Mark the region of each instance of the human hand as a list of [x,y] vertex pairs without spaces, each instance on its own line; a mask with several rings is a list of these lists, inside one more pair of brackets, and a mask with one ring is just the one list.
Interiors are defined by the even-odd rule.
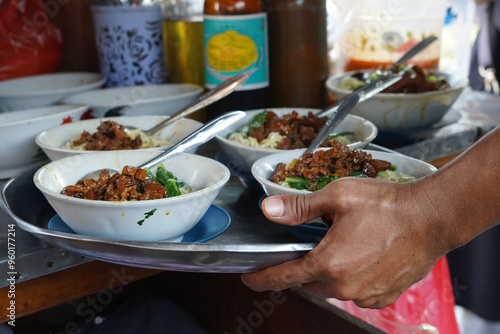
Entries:
[[427,274],[446,251],[438,239],[443,237],[438,224],[432,224],[436,217],[430,215],[424,196],[415,196],[419,182],[400,184],[394,182],[369,179],[345,178],[331,183],[322,190],[303,196],[284,195],[269,197],[262,202],[263,211],[267,218],[277,223],[288,225],[296,225],[329,213],[333,218],[333,225],[319,244],[302,258],[287,262],[258,272],[241,275],[243,282],[254,291],[281,290],[300,285],[306,293],[320,297],[332,297],[341,300],[353,300],[359,307],[382,308],[391,304],[408,288]]

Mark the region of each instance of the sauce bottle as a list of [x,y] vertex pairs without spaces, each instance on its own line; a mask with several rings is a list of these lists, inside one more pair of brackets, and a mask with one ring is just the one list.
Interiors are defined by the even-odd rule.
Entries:
[[271,94],[273,107],[290,107],[325,108],[328,102],[328,95],[325,85],[329,72],[327,37],[327,23],[326,0],[265,0],[265,7],[268,14]]
[[[204,0],[162,0],[163,32],[163,42],[165,53],[165,58],[167,73],[167,82],[172,83],[189,83],[204,86],[203,34],[203,12]],[[206,109],[201,109],[188,117],[203,122],[206,120]]]
[[269,107],[269,75],[267,31],[267,15],[263,10],[262,0],[206,0],[204,6],[204,39],[205,87],[210,89],[229,78],[242,72],[249,73],[249,79],[228,96],[217,102],[207,107],[207,119],[213,118],[225,112],[235,110],[245,110]]
[[168,81],[174,83],[190,83],[204,85],[203,43],[203,12],[204,0],[162,0],[163,26],[163,35],[168,77]]

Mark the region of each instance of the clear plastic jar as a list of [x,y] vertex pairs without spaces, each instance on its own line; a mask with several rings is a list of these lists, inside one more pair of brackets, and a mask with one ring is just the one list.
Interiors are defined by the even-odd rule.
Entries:
[[345,71],[359,70],[392,64],[414,45],[429,36],[435,36],[439,39],[433,43],[411,60],[412,63],[428,69],[438,69],[440,56],[441,34],[445,16],[445,0],[422,0],[417,2],[413,0],[400,0],[393,2],[382,0],[359,0],[358,5],[351,11],[352,17],[346,37],[341,44],[341,48],[346,54],[346,62]]

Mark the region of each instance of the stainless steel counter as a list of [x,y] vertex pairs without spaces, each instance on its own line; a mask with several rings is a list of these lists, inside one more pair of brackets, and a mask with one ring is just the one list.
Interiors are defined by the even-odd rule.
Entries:
[[445,156],[460,152],[471,146],[479,137],[490,131],[500,124],[500,96],[493,95],[466,89],[454,105],[452,110],[446,114],[442,121],[437,124],[431,129],[426,129],[413,131],[401,134],[397,132],[388,134],[380,133],[374,143],[387,147],[406,155],[426,161],[430,161]]

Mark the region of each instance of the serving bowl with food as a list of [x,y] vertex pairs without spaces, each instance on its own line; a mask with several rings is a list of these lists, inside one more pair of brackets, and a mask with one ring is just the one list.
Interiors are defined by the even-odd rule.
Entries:
[[[268,108],[247,111],[245,117],[217,135],[217,141],[227,157],[226,161],[231,165],[234,171],[251,175],[251,168],[254,162],[265,156],[281,152],[285,150],[293,150],[308,147],[325,123],[328,117],[319,118],[315,115],[321,111],[317,109],[297,108]],[[353,115],[348,115],[322,145],[330,146],[335,142],[341,142],[353,148],[363,148],[376,138],[378,130],[373,123],[361,117]]]
[[448,74],[425,70],[416,65],[406,66],[388,66],[373,70],[355,71],[344,73],[330,77],[326,82],[327,89],[336,99],[340,99],[349,94],[354,90],[386,74],[402,73],[402,79],[380,93],[365,101],[358,104],[351,113],[362,117],[374,123],[380,131],[393,130],[406,130],[425,129],[440,121],[453,105],[467,85],[467,80],[462,80],[458,82],[450,82]]
[[[290,151],[285,151],[264,157],[255,162],[252,168],[252,174],[260,184],[268,196],[284,194],[304,195],[314,191],[319,191],[331,182],[344,177],[367,177],[399,182],[409,182],[428,175],[436,171],[435,167],[423,161],[396,153],[371,150],[353,149],[338,143],[335,147],[318,149],[312,153],[305,154],[305,149]],[[294,228],[294,232],[306,229],[310,232],[314,230],[316,236],[318,232],[326,233],[331,222],[328,217],[319,217],[299,227]]]
[[84,105],[56,105],[45,107],[21,110],[4,113],[0,113],[0,155],[0,179],[12,177],[23,170],[38,164],[47,159],[47,157],[44,153],[37,145],[35,141],[36,136],[41,132],[46,130],[68,122],[78,121],[85,113],[88,107]]
[[[35,139],[36,144],[41,148],[52,161],[76,154],[88,154],[97,151],[131,150],[148,150],[163,149],[176,143],[202,126],[202,122],[186,118],[180,119],[149,136],[142,131],[149,129],[166,120],[169,116],[156,116],[127,116],[91,119],[60,125],[39,133]],[[131,130],[125,129],[126,126],[133,126],[137,129]]]
[[97,118],[117,116],[165,115],[172,115],[197,99],[203,91],[203,87],[192,84],[159,84],[157,85],[147,85],[122,87],[104,88],[78,94],[72,95],[62,99],[61,103],[73,104],[80,103],[88,105],[92,111],[92,115]]
[[[100,73],[82,72],[63,72],[61,73],[56,73],[36,75],[6,80],[0,82],[0,112],[42,107],[56,104],[65,97],[82,92],[100,88],[106,82],[106,78]],[[86,104],[84,103],[72,103],[75,104]]]
[[[158,156],[162,151],[127,150],[129,151],[96,152],[91,154],[70,156],[50,163],[40,168],[33,177],[35,185],[43,194],[62,220],[75,232],[84,235],[125,240],[150,241],[180,241],[185,233],[194,227],[204,215],[222,188],[229,180],[230,172],[224,165],[212,159],[202,156],[184,153],[158,163],[156,167],[147,170],[136,167]],[[101,173],[97,180],[81,180],[88,173],[104,167],[119,170],[118,174]]]

